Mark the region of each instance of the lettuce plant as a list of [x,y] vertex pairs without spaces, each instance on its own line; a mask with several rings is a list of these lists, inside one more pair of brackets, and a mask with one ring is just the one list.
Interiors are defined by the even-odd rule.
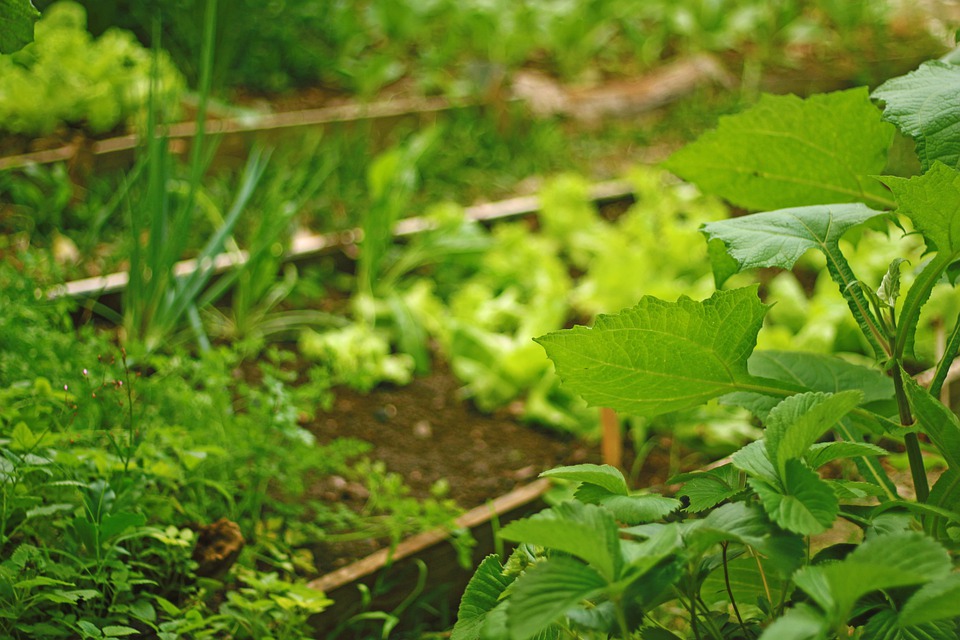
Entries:
[[[960,615],[960,588],[952,555],[960,538],[960,419],[937,398],[960,345],[960,320],[954,323],[928,389],[922,387],[908,374],[921,312],[938,282],[955,283],[960,250],[960,112],[954,99],[960,67],[931,61],[908,75],[888,81],[873,93],[858,89],[810,97],[768,96],[671,157],[667,167],[701,188],[755,213],[702,225],[718,288],[737,272],[760,268],[790,269],[810,249],[824,255],[826,271],[841,293],[876,365],[869,368],[829,354],[756,350],[757,336],[770,305],[760,299],[757,285],[718,291],[701,302],[683,296],[672,303],[649,296],[619,314],[599,316],[593,326],[553,332],[538,338],[567,387],[594,405],[649,417],[715,400],[748,408],[765,424],[764,438],[742,448],[724,466],[678,476],[680,500],[630,491],[616,469],[588,465],[560,468],[544,474],[578,483],[573,500],[503,528],[502,537],[521,544],[504,567],[495,556],[483,561],[464,596],[453,638],[747,638],[805,640],[828,638],[957,638]],[[894,259],[879,282],[860,279],[840,247],[861,226],[904,229],[923,238],[927,253],[908,288],[901,280],[904,259]],[[911,177],[884,175],[896,128],[916,143],[920,173]],[[915,499],[893,480],[880,462],[890,449],[903,446],[909,459]],[[948,467],[930,489],[918,438],[921,433]],[[860,475],[857,480],[821,478],[821,465],[850,459]],[[822,536],[841,521],[855,526],[849,543]]]

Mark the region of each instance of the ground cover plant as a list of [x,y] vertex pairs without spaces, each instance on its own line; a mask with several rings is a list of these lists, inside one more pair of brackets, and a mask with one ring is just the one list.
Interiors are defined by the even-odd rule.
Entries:
[[[675,303],[648,296],[619,314],[599,316],[594,325],[550,333],[538,338],[567,387],[594,404],[643,415],[656,415],[717,400],[749,408],[765,426],[763,438],[740,449],[721,467],[677,476],[678,498],[630,492],[619,470],[583,464],[544,473],[576,484],[573,500],[505,527],[503,537],[521,545],[504,565],[493,555],[480,565],[463,599],[453,638],[605,637],[682,638],[954,638],[960,614],[954,558],[959,519],[956,489],[960,420],[937,396],[960,346],[960,321],[954,320],[928,389],[911,378],[918,322],[934,287],[954,285],[960,200],[955,105],[940,98],[960,81],[960,67],[934,61],[869,93],[861,89],[809,97],[768,96],[671,157],[667,165],[678,174],[754,213],[703,225],[718,289],[738,271],[770,267],[789,269],[810,249],[820,252],[861,333],[862,348],[876,363],[870,367],[831,355],[754,349],[768,305],[760,300],[756,286],[722,289],[700,302],[682,295]],[[927,252],[917,265],[894,257],[879,282],[860,279],[840,248],[841,237],[855,240],[864,225],[886,229],[893,244],[902,233],[921,236]],[[883,175],[896,129],[915,142],[919,162],[915,176]],[[906,449],[915,499],[894,483],[880,461],[897,445]],[[823,477],[817,472],[825,463],[852,459],[857,476]],[[930,488],[920,436],[926,449],[945,460],[946,469]],[[818,537],[842,520],[856,525],[857,535],[839,542]],[[916,271],[912,285],[902,288],[901,269]]]

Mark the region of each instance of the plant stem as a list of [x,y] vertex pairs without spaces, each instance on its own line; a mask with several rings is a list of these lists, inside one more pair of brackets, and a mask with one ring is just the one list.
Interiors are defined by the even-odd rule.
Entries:
[[730,602],[740,626],[743,631],[745,636],[747,636],[747,631],[737,605],[732,589],[729,577],[728,562],[728,542],[721,542],[724,579],[727,592],[730,599]]
[[614,603],[617,621],[620,628],[620,632],[624,640],[628,640],[631,636],[628,625],[625,612],[622,605],[622,600],[618,598]]
[[[918,439],[917,434],[911,431],[903,435],[915,491],[918,502],[925,503],[929,496],[929,489]],[[891,369],[901,424],[905,427],[913,426],[914,421],[904,389],[902,371],[898,363],[894,363],[894,367]]]
[[949,338],[946,342],[943,353],[939,362],[933,379],[930,385],[929,390],[933,397],[938,398],[948,375],[954,359],[960,349],[960,317],[959,315]]

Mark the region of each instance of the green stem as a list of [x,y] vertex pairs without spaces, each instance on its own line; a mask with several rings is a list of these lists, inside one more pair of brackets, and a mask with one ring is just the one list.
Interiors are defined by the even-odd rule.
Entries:
[[[912,477],[918,502],[925,503],[929,497],[929,489],[918,439],[916,432],[911,431],[904,434],[904,440]],[[891,368],[901,424],[905,427],[913,426],[914,421],[904,389],[902,375],[902,370],[898,362]]]
[[948,340],[932,381],[929,388],[930,394],[935,398],[939,398],[942,389],[945,382],[954,359],[960,349],[960,315],[954,325],[952,332]]
[[630,633],[625,612],[623,608],[621,599],[617,599],[614,604],[618,623],[622,637],[626,640],[630,639]]
[[833,250],[829,252],[825,246],[823,251],[827,259],[827,269],[833,280],[839,285],[841,293],[845,299],[857,323],[873,350],[878,361],[883,361],[891,357],[891,350],[881,328],[871,312],[870,304],[862,292],[861,285],[844,257],[840,252],[838,247],[834,245]]
[[732,589],[729,577],[728,562],[728,542],[721,542],[722,554],[722,560],[725,585],[730,601],[732,607],[739,624],[745,636],[748,636],[747,631],[737,605]]

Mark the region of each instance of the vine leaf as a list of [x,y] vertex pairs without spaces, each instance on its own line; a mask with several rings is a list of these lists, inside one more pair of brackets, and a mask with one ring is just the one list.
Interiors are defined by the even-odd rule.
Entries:
[[781,96],[764,95],[755,106],[739,114],[722,118],[717,128],[672,155],[664,165],[679,176],[696,184],[705,191],[722,197],[739,206],[753,210],[767,210],[793,206],[862,201],[886,202],[885,192],[869,176],[883,172],[895,127],[883,121],[864,88],[845,91],[816,95],[804,100],[791,95]]
[[34,37],[34,25],[41,15],[34,6],[31,0],[0,0],[0,54],[9,54],[17,51],[33,41]]
[[904,133],[916,141],[916,147],[923,171],[927,170],[938,160],[960,170],[960,138],[956,135],[960,124],[960,105],[955,98],[960,92],[960,67],[939,61],[929,61],[922,64],[918,69],[903,76],[889,80],[876,89],[872,95],[874,99],[884,102],[883,119],[893,123]]
[[608,407],[632,415],[651,416],[697,406],[715,397],[750,387],[755,381],[747,370],[747,360],[755,347],[757,334],[768,307],[758,300],[756,286],[724,292],[720,291],[701,303],[684,297],[673,303],[646,296],[634,307],[613,315],[599,315],[593,328],[579,327],[547,334],[537,339],[555,365],[560,378],[570,390],[581,394],[590,405]]

